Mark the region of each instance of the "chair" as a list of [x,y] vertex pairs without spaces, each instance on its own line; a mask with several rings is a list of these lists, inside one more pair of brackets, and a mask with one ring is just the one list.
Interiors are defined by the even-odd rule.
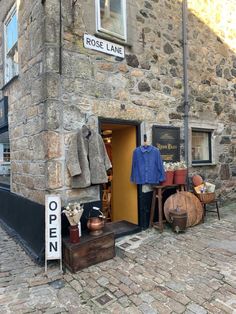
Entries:
[[[199,199],[201,202],[203,206],[204,213],[203,216],[204,216],[206,215],[206,211],[211,212],[217,213],[218,217],[219,221],[220,220],[220,216],[218,202],[215,192],[203,193],[196,193],[195,188],[194,190],[195,194]],[[204,182],[201,176],[199,175],[194,175],[192,178],[193,187],[196,187],[204,183]],[[212,210],[207,208],[208,207],[206,206],[211,204],[215,204],[216,210]],[[203,218],[204,221],[204,217]]]

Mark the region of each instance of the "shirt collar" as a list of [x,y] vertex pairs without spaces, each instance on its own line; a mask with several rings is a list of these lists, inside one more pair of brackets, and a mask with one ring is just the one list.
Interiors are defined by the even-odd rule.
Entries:
[[142,145],[140,148],[143,153],[148,152],[150,152],[153,148],[153,146],[152,145],[148,145],[146,146]]

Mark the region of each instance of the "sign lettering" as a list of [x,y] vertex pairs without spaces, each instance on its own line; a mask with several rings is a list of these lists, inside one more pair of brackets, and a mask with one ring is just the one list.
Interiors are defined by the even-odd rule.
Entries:
[[153,135],[152,142],[153,140],[153,145],[157,147],[160,151],[163,161],[169,162],[173,162],[180,161],[180,128],[176,127],[158,126],[153,126]]
[[45,231],[45,243],[46,241],[45,250],[45,259],[48,260],[57,259],[61,259],[61,201],[59,196],[53,195],[46,195],[45,206],[45,224],[46,222]]
[[120,45],[101,39],[87,34],[84,34],[84,47],[90,49],[106,53],[107,54],[117,56],[121,58],[124,58],[124,47]]

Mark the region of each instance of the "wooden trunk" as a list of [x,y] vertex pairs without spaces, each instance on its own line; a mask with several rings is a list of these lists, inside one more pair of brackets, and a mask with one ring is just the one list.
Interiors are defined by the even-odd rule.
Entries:
[[99,236],[84,235],[80,238],[80,242],[75,244],[69,242],[69,238],[63,238],[63,261],[67,268],[73,273],[77,271],[90,266],[109,259],[113,258],[115,255],[115,247],[114,232],[105,232]]

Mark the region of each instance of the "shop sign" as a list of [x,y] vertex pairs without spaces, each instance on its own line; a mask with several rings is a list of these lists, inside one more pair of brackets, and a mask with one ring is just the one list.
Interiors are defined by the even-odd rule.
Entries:
[[48,260],[61,259],[61,201],[59,196],[55,195],[46,195],[45,198],[45,263],[47,259]]
[[5,96],[5,97],[0,100],[0,128],[1,128],[8,125],[8,97]]
[[153,145],[157,147],[160,151],[163,161],[168,162],[175,162],[180,161],[180,128],[176,127],[158,126],[153,126],[153,132],[152,137]]
[[124,58],[124,47],[120,45],[104,40],[88,34],[84,34],[84,47],[90,49],[98,51],[111,55],[118,56],[116,57]]

